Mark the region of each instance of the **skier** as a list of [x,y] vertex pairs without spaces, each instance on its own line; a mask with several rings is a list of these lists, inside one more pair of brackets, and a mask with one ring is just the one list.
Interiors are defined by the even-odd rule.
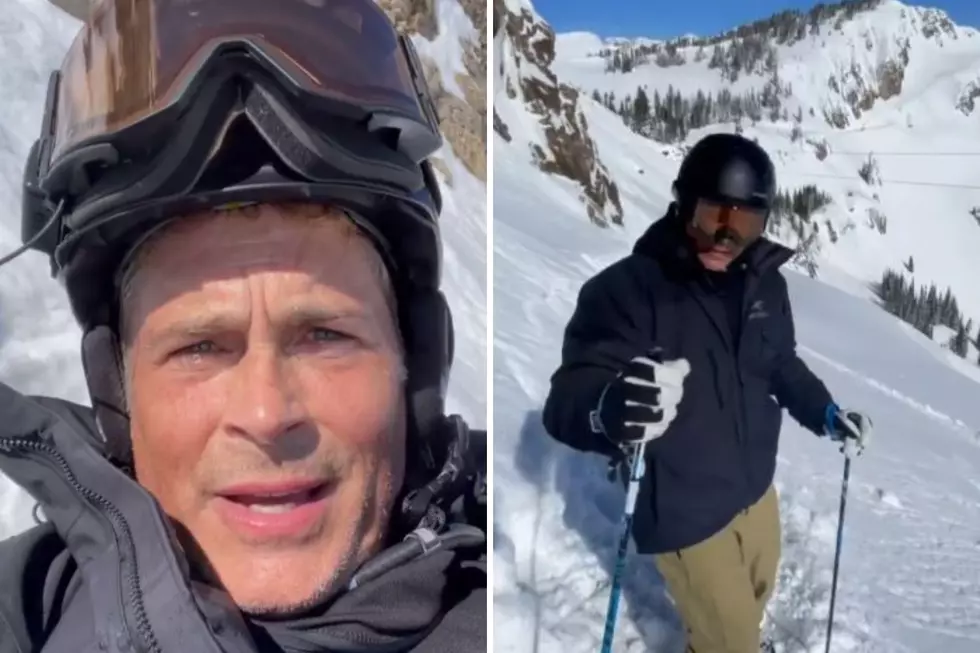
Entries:
[[564,336],[561,365],[553,376],[542,419],[551,436],[575,449],[620,457],[623,445],[646,441],[646,468],[634,515],[633,539],[639,554],[652,554],[688,633],[688,650],[697,653],[758,653],[766,604],[774,588],[780,552],[778,501],[773,481],[783,406],[804,428],[839,441],[850,437],[861,450],[871,434],[871,422],[862,412],[840,409],[823,384],[796,354],[793,319],[785,280],[778,270],[793,253],[763,236],[775,191],[775,172],[764,149],[740,136],[716,133],[700,140],[685,157],[673,186],[674,200],[664,217],[647,229],[630,254],[585,282]]
[[24,243],[48,255],[81,328],[84,370],[93,408],[47,397],[27,397],[0,383],[0,471],[21,485],[40,503],[39,525],[0,544],[0,652],[229,653],[349,651],[481,652],[486,650],[486,436],[444,412],[445,387],[453,355],[452,320],[441,290],[440,193],[428,159],[442,143],[416,52],[372,0],[321,2],[102,0],[92,11],[49,86],[42,131],[24,167]]

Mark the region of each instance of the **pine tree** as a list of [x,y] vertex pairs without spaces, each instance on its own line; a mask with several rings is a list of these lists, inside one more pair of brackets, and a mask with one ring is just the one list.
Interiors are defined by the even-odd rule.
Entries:
[[638,87],[636,97],[633,103],[631,121],[632,119],[632,129],[640,133],[644,133],[651,120],[649,99],[645,91],[642,87]]
[[954,336],[950,341],[950,350],[964,359],[968,352],[968,343],[969,341],[965,327],[962,324]]
[[715,45],[709,62],[708,67],[714,69],[721,69],[724,67],[725,59],[725,55],[721,45]]
[[933,326],[938,323],[946,323],[943,319],[944,310],[943,307],[946,303],[939,303],[937,288],[934,283],[930,286],[928,294],[925,298],[925,309],[921,321],[923,325]]
[[778,61],[775,49],[773,48],[768,50],[765,60],[765,71],[772,73],[776,73],[778,66]]
[[627,51],[622,54],[622,70],[624,73],[628,73],[632,71],[634,67],[634,58],[631,52]]

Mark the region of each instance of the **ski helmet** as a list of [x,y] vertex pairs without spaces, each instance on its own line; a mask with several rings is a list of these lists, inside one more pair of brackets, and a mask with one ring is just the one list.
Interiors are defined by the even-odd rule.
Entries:
[[[410,438],[426,435],[440,424],[453,349],[452,319],[439,287],[442,255],[438,221],[442,198],[428,158],[443,144],[436,115],[412,41],[398,34],[385,14],[372,0],[288,1],[248,0],[104,0],[93,7],[58,71],[51,76],[40,138],[33,145],[24,170],[22,235],[25,245],[49,255],[53,274],[65,285],[72,309],[83,331],[82,357],[90,394],[109,456],[123,467],[131,464],[128,419],[121,380],[117,275],[122,261],[149,232],[182,215],[230,205],[293,201],[325,203],[344,211],[372,241],[391,271],[406,354]],[[422,438],[409,448],[430,469],[440,464]]]
[[703,199],[733,206],[758,209],[768,213],[773,201],[776,188],[775,171],[771,159],[762,147],[742,135],[719,133],[706,136],[696,143],[683,160],[677,177],[673,185],[675,196],[682,206]]
[[739,135],[729,134],[711,134],[698,141],[683,160],[676,180],[673,185],[673,192],[678,204],[678,214],[698,251],[706,251],[721,243],[726,244],[737,257],[763,234],[775,193],[775,171],[769,156],[758,144]]

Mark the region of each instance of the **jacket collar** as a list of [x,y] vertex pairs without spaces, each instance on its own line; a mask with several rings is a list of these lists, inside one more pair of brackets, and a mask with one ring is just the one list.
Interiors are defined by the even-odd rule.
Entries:
[[[683,228],[677,209],[676,203],[671,203],[663,216],[652,224],[634,244],[633,253],[655,259],[677,271],[689,274],[698,274],[701,268]],[[747,249],[732,265],[742,265],[748,271],[758,275],[777,269],[783,265],[795,255],[796,251],[763,237]]]
[[[262,650],[301,651],[378,651],[411,650],[440,623],[453,601],[475,577],[458,571],[462,566],[484,575],[485,537],[483,529],[453,520],[446,512],[432,525],[422,525],[358,568],[347,585],[304,615],[273,621],[242,615],[223,591],[195,581],[167,517],[149,493],[105,458],[98,444],[98,428],[91,410],[56,400],[26,397],[0,382],[0,414],[6,429],[0,440],[0,471],[32,493],[73,559],[73,572],[85,585],[98,631],[134,633],[136,646],[112,640],[106,653],[183,650],[217,653],[257,653]],[[452,504],[457,492],[463,498],[462,483],[451,484],[449,495],[438,499]]]

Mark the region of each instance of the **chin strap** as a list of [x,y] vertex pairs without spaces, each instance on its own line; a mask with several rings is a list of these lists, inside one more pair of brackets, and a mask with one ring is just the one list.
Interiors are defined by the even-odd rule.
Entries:
[[454,521],[467,523],[486,531],[486,431],[471,431],[461,417],[454,415],[444,419],[438,431],[427,435],[435,451],[442,451],[444,455],[440,471],[432,478],[419,487],[407,487],[400,502],[399,533],[425,527],[438,533],[445,525],[448,514]]

